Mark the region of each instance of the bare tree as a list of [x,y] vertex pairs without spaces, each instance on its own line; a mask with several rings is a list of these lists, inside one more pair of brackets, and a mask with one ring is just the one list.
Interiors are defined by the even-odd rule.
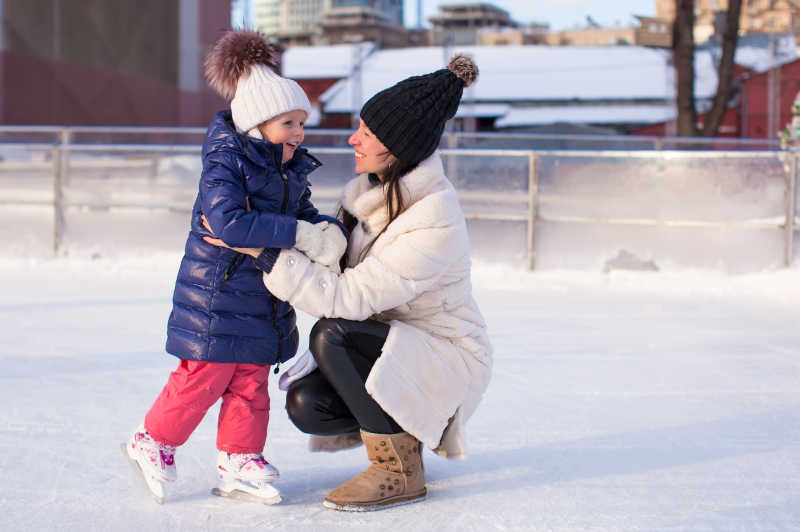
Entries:
[[696,126],[696,110],[694,100],[694,40],[693,33],[695,17],[694,12],[695,0],[675,0],[676,5],[672,44],[673,54],[673,63],[676,70],[677,80],[677,135],[682,136],[694,136],[698,134]]
[[697,115],[694,98],[694,46],[695,0],[676,0],[676,15],[673,27],[673,60],[677,74],[677,134],[681,136],[716,136],[730,100],[734,68],[733,59],[738,40],[739,24],[742,0],[729,0],[722,40],[722,55],[718,69],[718,84],[711,108],[706,117],[702,129],[697,129]]

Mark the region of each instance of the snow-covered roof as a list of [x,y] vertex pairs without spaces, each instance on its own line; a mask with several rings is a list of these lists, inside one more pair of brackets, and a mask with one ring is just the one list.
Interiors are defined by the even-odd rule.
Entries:
[[[739,36],[734,59],[736,64],[749,68],[759,73],[794,60],[798,58],[797,45],[794,35],[790,34],[753,34]],[[708,53],[717,58],[721,57],[721,48],[717,42],[713,40],[697,49],[697,54]]]
[[472,117],[500,117],[506,115],[512,107],[506,104],[490,104],[472,103],[468,102],[459,106],[456,115],[457,118]]
[[675,107],[667,105],[648,105],[623,104],[619,105],[587,105],[565,106],[546,106],[511,109],[507,114],[495,122],[495,127],[500,128],[552,124],[560,122],[578,124],[647,124],[667,121],[675,118]]
[[282,58],[283,76],[293,79],[336,78],[343,78],[349,76],[358,60],[362,60],[375,49],[374,43],[364,42],[365,43],[346,44],[323,46],[294,46],[287,49]]
[[[361,75],[361,91],[354,91],[354,79],[341,79],[321,96],[326,112],[350,113],[377,92],[409,76],[430,72],[444,67],[455,53],[464,53],[471,56],[480,70],[479,80],[464,92],[464,101],[494,102],[580,100],[666,100],[674,97],[674,77],[669,63],[671,51],[635,46],[576,47],[525,46],[464,46],[444,49],[440,47],[423,47],[374,51],[364,62]],[[704,56],[700,54],[696,62],[696,97],[709,99],[715,91],[717,76],[709,53]]]

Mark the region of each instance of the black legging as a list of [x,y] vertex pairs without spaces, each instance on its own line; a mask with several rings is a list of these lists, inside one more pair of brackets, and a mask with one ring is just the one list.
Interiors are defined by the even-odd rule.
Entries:
[[371,369],[379,357],[390,327],[386,324],[372,320],[362,321],[328,318],[322,318],[313,326],[310,336],[309,346],[319,368],[291,385],[287,391],[286,408],[290,419],[302,431],[309,434],[330,435],[355,432],[361,429],[372,433],[391,434],[402,432],[402,428],[390,417],[366,391],[365,383]]

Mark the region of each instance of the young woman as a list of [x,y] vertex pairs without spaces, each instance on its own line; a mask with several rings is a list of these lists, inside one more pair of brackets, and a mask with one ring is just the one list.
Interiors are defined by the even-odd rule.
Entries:
[[[468,57],[456,56],[447,69],[407,79],[375,95],[362,107],[360,128],[348,139],[355,151],[355,168],[360,175],[345,185],[340,216],[351,233],[342,273],[315,262],[296,249],[236,249],[253,256],[264,273],[264,284],[277,297],[310,314],[322,317],[311,330],[310,351],[319,368],[292,383],[287,392],[287,413],[300,430],[315,435],[346,435],[360,431],[371,466],[330,493],[324,503],[327,508],[360,512],[423,500],[426,494],[421,453],[421,442],[447,458],[465,457],[463,426],[476,408],[488,384],[493,360],[485,324],[471,293],[469,241],[465,222],[454,188],[445,176],[437,148],[447,120],[455,115],[464,88],[475,80],[479,71]],[[206,237],[210,243],[224,246],[223,241]]]

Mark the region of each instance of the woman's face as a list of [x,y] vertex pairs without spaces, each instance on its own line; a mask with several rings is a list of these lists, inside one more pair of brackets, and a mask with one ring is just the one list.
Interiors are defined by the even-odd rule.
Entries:
[[383,144],[369,129],[361,119],[359,127],[350,137],[348,141],[355,151],[355,170],[357,174],[368,173],[374,173],[381,177],[385,174],[389,167],[396,159]]

